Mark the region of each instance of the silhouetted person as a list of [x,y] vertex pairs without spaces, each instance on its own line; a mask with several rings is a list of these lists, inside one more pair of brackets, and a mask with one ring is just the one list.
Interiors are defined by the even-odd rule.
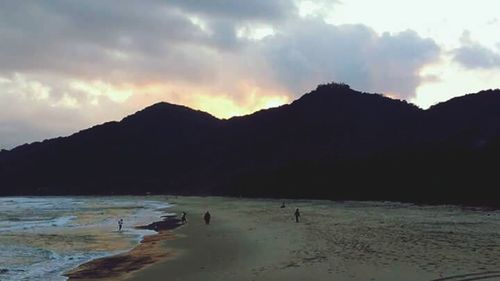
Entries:
[[183,224],[187,223],[186,214],[187,216],[186,212],[182,212],[181,220],[182,224]]
[[300,213],[299,208],[296,208],[295,213],[294,213],[297,224],[299,221]]
[[281,208],[285,208],[285,202],[283,201],[281,206],[279,207]]
[[205,223],[208,225],[210,222],[211,216],[209,212],[207,211],[204,216]]
[[123,219],[119,219],[118,224],[118,231],[121,231],[123,226]]

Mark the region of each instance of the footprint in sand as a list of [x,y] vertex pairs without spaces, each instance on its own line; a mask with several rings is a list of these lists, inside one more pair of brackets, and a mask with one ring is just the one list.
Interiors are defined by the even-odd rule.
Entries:
[[487,280],[500,280],[500,271],[487,271],[483,272],[480,272],[465,274],[451,276],[430,280],[433,281],[466,281]]

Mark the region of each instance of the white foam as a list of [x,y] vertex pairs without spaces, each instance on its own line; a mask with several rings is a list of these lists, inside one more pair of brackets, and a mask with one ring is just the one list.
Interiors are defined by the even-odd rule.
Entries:
[[40,262],[21,267],[17,267],[11,270],[7,271],[4,275],[0,275],[1,276],[13,281],[28,280],[52,280],[56,281],[63,280],[67,280],[68,278],[61,275],[70,269],[78,266],[91,260],[115,254],[112,252],[107,252],[87,254],[82,252],[62,256],[53,252],[50,258]]
[[0,222],[0,232],[8,231],[23,230],[34,230],[38,229],[56,227],[60,227],[65,225],[76,218],[76,216],[63,216],[50,219],[41,219],[32,220],[4,221]]

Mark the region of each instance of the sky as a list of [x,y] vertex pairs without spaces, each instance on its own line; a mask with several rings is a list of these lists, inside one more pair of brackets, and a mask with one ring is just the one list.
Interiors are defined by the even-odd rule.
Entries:
[[208,112],[220,118],[228,118],[287,103],[314,89],[319,84],[333,81],[347,83],[354,89],[406,100],[424,108],[454,97],[500,86],[500,1],[496,0],[316,0],[140,0],[88,0],[84,1],[54,0],[0,1],[0,149],[9,149],[21,144],[69,134],[103,122],[120,119],[154,103],[162,101],[184,105]]

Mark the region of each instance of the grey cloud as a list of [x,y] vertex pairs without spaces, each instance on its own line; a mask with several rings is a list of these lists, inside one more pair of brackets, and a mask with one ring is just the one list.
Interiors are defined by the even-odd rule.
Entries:
[[[177,79],[198,80],[211,78],[206,68],[211,64],[209,57],[195,59],[183,51],[186,45],[193,47],[210,40],[208,35],[184,15],[160,1],[149,1],[147,6],[144,1],[121,1],[119,6],[116,1],[87,1],[83,2],[63,1],[16,1],[0,3],[0,71],[4,73],[13,72],[49,72],[87,77],[110,76],[115,73],[115,79],[148,78],[171,77]],[[122,78],[120,73],[128,73]],[[190,65],[188,69],[182,68]]]
[[461,47],[453,51],[454,56],[454,60],[463,66],[467,68],[476,69],[485,69],[500,68],[500,53],[494,51],[483,46],[479,44],[473,44]]
[[296,8],[293,0],[275,0],[271,1],[267,0],[255,0],[251,1],[239,0],[216,0],[212,1],[196,0],[168,0],[166,1],[190,13],[197,14],[211,18],[218,17],[222,17],[232,19],[238,21],[242,21],[249,20],[253,21],[257,20],[266,21],[275,21],[288,18],[290,15],[296,13]]
[[[54,1],[10,1],[0,3],[0,74],[48,72],[88,79],[102,78],[109,81],[180,80],[191,82],[207,82],[214,79],[214,69],[224,58],[226,52],[240,52],[245,55],[248,49],[257,48],[253,55],[266,57],[276,69],[276,77],[296,92],[313,87],[312,83],[340,80],[368,90],[375,85],[377,90],[387,90],[402,92],[404,96],[412,96],[412,90],[419,82],[416,72],[420,66],[433,59],[439,50],[433,41],[421,39],[413,32],[379,36],[369,28],[361,25],[341,26],[328,25],[318,20],[304,20],[297,17],[294,2],[290,0],[270,1],[197,1],[193,0],[147,1],[113,1],[102,1],[92,0],[80,2],[58,0]],[[235,37],[239,21],[258,21],[282,21],[274,27],[278,29],[278,35],[258,43]],[[202,15],[212,33],[205,31],[189,19],[190,14]],[[383,87],[382,79],[388,79],[389,87]],[[376,71],[379,66],[384,72]]]
[[485,69],[500,68],[500,53],[485,47],[478,43],[473,40],[470,31],[466,30],[462,34],[460,41],[462,46],[452,51],[454,61],[458,63],[467,68],[476,69]]
[[[241,21],[269,21],[274,22],[294,16],[295,6],[291,0],[225,1],[161,1],[157,0],[137,1],[108,1],[92,0],[79,2],[58,0],[50,1],[31,1],[1,1],[0,9],[0,74],[15,72],[49,72],[90,78],[98,76],[104,76],[116,80],[165,79],[165,78],[190,81],[207,81],[212,79],[213,57],[204,55],[209,48],[216,52],[220,50],[229,50],[242,47],[243,41],[236,37],[236,30]],[[209,29],[205,30],[190,20],[190,15],[199,15]]]
[[318,20],[311,20],[297,22],[279,35],[262,42],[260,47],[275,71],[274,75],[289,87],[290,91],[300,94],[320,83],[331,81],[339,81],[347,83],[356,88],[368,91],[389,92],[397,95],[401,98],[410,98],[414,96],[416,87],[420,84],[421,80],[418,71],[422,66],[439,58],[440,49],[433,40],[420,38],[414,31],[408,31],[393,35],[388,34],[378,35],[370,28],[362,25],[344,25],[338,26],[327,24]]

